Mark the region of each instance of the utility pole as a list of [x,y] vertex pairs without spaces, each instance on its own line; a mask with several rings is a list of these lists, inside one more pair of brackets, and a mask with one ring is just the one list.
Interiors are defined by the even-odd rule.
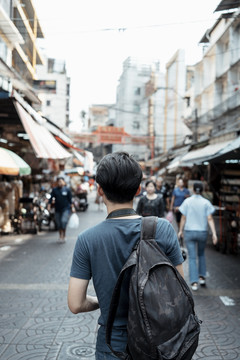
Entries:
[[195,116],[195,127],[194,131],[193,138],[194,143],[197,143],[198,141],[198,112],[196,108],[194,112]]
[[151,96],[148,101],[148,128],[150,151],[151,155],[151,159],[155,158],[154,157],[154,116],[153,111],[154,113],[154,106],[153,99]]

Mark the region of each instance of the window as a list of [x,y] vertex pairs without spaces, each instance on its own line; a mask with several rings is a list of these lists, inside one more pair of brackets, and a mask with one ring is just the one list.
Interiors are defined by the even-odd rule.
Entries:
[[141,95],[141,88],[139,87],[138,86],[135,90],[135,95]]
[[140,105],[136,103],[134,105],[134,112],[140,112]]
[[132,128],[135,129],[140,129],[140,122],[138,121],[133,121]]
[[67,84],[66,95],[69,96],[70,94],[70,84]]
[[67,99],[66,104],[66,111],[69,111],[69,101]]
[[50,100],[46,100],[46,106],[51,106],[51,101]]
[[189,100],[191,100],[190,96],[187,96],[186,98],[185,96],[187,107],[190,107],[191,101]]

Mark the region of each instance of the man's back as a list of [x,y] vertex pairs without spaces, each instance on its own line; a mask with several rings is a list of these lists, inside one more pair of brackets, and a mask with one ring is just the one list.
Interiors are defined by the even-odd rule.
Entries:
[[[129,256],[134,246],[140,237],[141,222],[141,218],[135,219],[108,219],[94,227],[85,231],[79,236],[74,253],[72,269],[71,270],[71,276],[88,280],[92,277],[101,312],[99,323],[102,327],[100,329],[97,347],[102,351],[108,351],[107,347],[104,343],[105,332],[105,328],[112,292],[122,267]],[[176,239],[176,234],[172,226],[165,220],[159,219],[157,228],[156,239],[161,248],[168,256],[174,265],[176,265],[182,262],[182,257]],[[126,330],[128,307],[128,289],[121,295],[121,304],[120,311],[117,315],[114,325],[114,348],[122,352],[126,344],[126,338],[121,336]]]

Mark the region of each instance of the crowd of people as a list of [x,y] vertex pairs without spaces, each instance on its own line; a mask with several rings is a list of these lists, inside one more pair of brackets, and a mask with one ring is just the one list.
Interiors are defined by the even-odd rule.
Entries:
[[[204,188],[202,181],[195,181],[190,192],[182,177],[178,176],[174,184],[169,185],[162,177],[151,176],[140,183],[139,190],[133,198],[136,210],[136,214],[143,217],[150,216],[156,216],[159,218],[164,218],[174,223],[176,233],[181,246],[185,245],[188,253],[189,273],[192,291],[198,290],[199,285],[205,286],[206,282],[206,270],[205,249],[208,237],[208,224],[211,230],[214,245],[217,243],[217,238],[216,231],[212,215],[215,210],[213,206],[209,200],[202,196]],[[65,177],[59,175],[56,186],[52,190],[49,202],[49,208],[54,200],[55,214],[55,219],[59,234],[58,243],[65,243],[66,228],[71,213],[75,212],[76,208],[70,187],[69,187]],[[95,201],[98,206],[99,210],[103,210],[104,197],[98,190]],[[80,184],[81,190],[84,184]]]
[[174,185],[164,184],[162,176],[156,178],[153,176],[142,183],[142,188],[136,208],[136,213],[144,217],[147,216],[156,216],[167,219],[171,222],[175,221],[175,225],[180,245],[186,244],[188,254],[189,274],[192,290],[197,291],[199,286],[206,286],[206,268],[205,249],[208,237],[208,224],[211,229],[213,244],[217,245],[217,236],[214,222],[212,214],[214,213],[215,209],[211,202],[203,196],[204,187],[202,181],[194,181],[193,185],[192,194],[186,186],[182,177],[177,177]]

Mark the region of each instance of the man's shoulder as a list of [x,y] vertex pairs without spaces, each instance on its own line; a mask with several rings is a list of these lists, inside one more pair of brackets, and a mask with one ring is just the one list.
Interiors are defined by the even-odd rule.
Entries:
[[181,206],[187,204],[195,203],[196,199],[195,200],[194,196],[190,196],[186,198],[185,199],[181,205]]
[[84,230],[83,231],[80,235],[82,235],[82,234],[87,236],[91,236],[91,235],[96,233],[96,232],[100,234],[102,230],[103,229],[105,228],[104,223],[105,225],[105,221],[101,221],[103,222],[99,222],[99,223]]
[[163,218],[158,218],[157,229],[159,231],[163,232],[172,227],[172,226],[168,220]]

